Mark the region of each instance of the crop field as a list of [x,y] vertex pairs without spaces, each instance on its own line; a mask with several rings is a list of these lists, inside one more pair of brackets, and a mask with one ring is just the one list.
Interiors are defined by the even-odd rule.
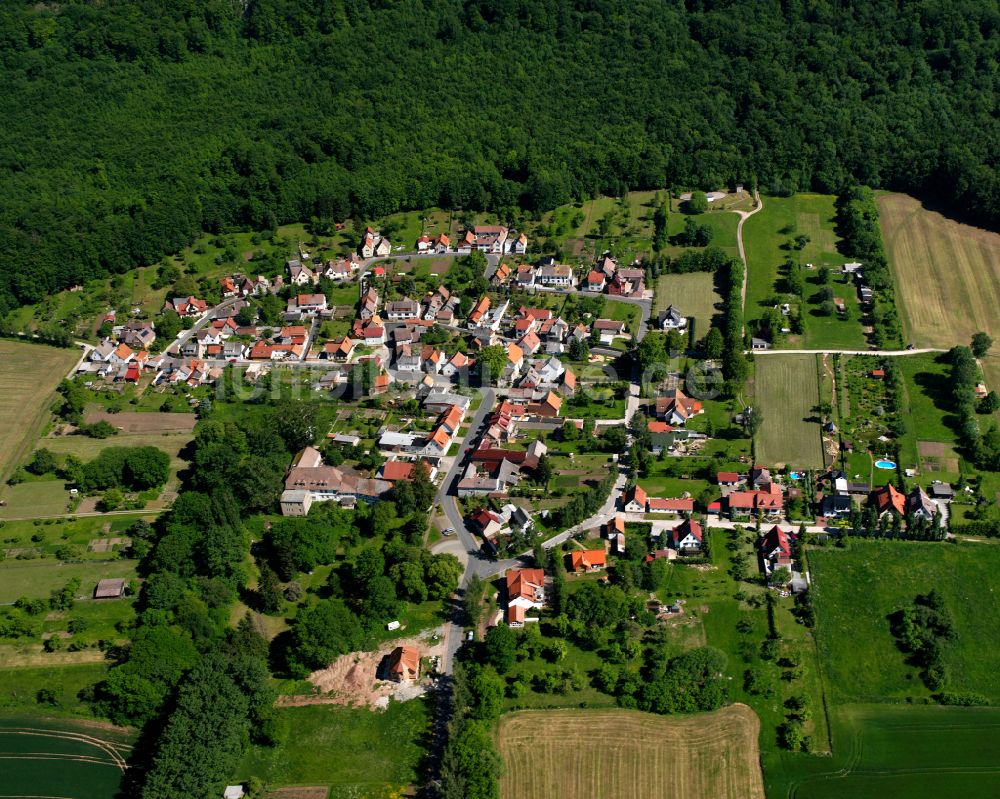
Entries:
[[819,402],[816,355],[783,355],[771,354],[756,357],[755,396],[764,419],[756,438],[756,460],[771,466],[786,464],[802,468],[822,468],[824,464],[817,413],[814,409]]
[[870,705],[847,705],[833,708],[834,758],[785,756],[779,769],[767,774],[768,796],[801,799],[882,799],[898,797],[909,799],[935,799],[945,797],[995,795],[1000,766],[997,762],[995,741],[1000,728],[1000,708],[964,708],[929,706]]
[[[983,330],[1000,340],[1000,238],[1000,234],[962,224],[926,209],[914,198],[901,194],[885,194],[878,198],[882,231],[894,278],[906,340],[920,347],[949,348],[957,344],[966,344],[973,333]],[[990,388],[1000,387],[1000,352],[995,349],[983,362]]]
[[118,793],[130,747],[124,735],[116,729],[98,725],[24,717],[0,719],[0,758],[3,762],[1,789],[6,797],[57,797],[61,799],[108,799]]
[[677,307],[684,316],[695,318],[695,336],[700,339],[707,333],[713,317],[717,314],[716,304],[721,302],[721,297],[715,292],[714,277],[711,273],[689,273],[685,274],[669,274],[660,276],[656,283],[654,313],[671,305]]
[[4,480],[29,450],[48,414],[54,389],[80,356],[80,351],[73,349],[62,349],[20,342],[0,341],[0,419],[4,420],[0,434],[0,480]]
[[1000,609],[1000,547],[991,542],[947,544],[855,540],[848,549],[814,549],[809,552],[818,622],[817,639],[828,679],[826,683],[833,696],[846,702],[891,701],[928,697],[929,693],[914,667],[907,664],[890,631],[888,616],[912,602],[916,595],[935,589],[942,595],[954,621],[958,639],[946,645],[943,655],[950,689],[980,692],[995,703],[1000,701],[1000,630],[996,623]]
[[501,799],[557,799],[571,796],[575,799],[674,799],[764,799],[764,788],[758,757],[758,718],[749,707],[733,705],[712,713],[685,717],[665,717],[624,710],[557,710],[516,712],[502,716],[497,741],[506,766],[501,782]]

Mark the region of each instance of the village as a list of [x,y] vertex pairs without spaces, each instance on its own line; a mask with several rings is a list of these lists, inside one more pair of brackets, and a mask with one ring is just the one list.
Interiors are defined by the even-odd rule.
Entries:
[[[423,236],[405,253],[370,226],[352,255],[325,261],[303,252],[285,262],[285,274],[223,277],[214,298],[171,297],[156,318],[104,319],[108,335],[80,364],[80,378],[97,391],[147,380],[151,390],[222,385],[227,368],[254,385],[274,370],[303,376],[308,389],[347,405],[374,401],[407,410],[407,421],[365,433],[341,423],[326,434],[326,444],[337,449],[336,465],[325,463],[322,448],[305,447],[290,464],[279,506],[284,516],[306,516],[315,503],[332,502],[348,508],[378,501],[421,468],[438,487],[439,529],[498,564],[493,571],[538,543],[551,548],[571,541],[585,548],[568,556],[569,571],[602,571],[611,559],[625,555],[625,525],[645,524],[650,559],[702,556],[706,529],[757,525],[760,572],[780,590],[806,591],[809,575],[794,561],[796,535],[833,532],[864,523],[887,530],[918,523],[943,532],[953,491],[945,482],[904,495],[892,486],[849,481],[842,470],[773,472],[754,463],[747,449],[716,435],[726,429],[738,438],[743,411],[712,396],[700,400],[685,393],[683,375],[675,369],[655,386],[641,386],[613,375],[623,353],[653,329],[682,340],[690,319],[672,303],[653,316],[646,269],[639,263],[622,267],[607,253],[583,271],[544,256],[528,260],[526,236],[498,225],[478,225],[453,245],[446,235]],[[467,280],[486,289],[480,296],[447,288],[448,278],[416,280],[393,272],[394,258],[429,255],[467,258],[483,270]],[[599,490],[601,469],[614,476],[602,505],[585,519],[554,526],[554,515],[567,501],[551,502],[553,482],[564,496]],[[535,587],[531,604],[508,586],[507,617],[513,626],[525,623],[524,611],[545,601]],[[356,305],[331,305],[324,287],[356,285]],[[609,442],[600,455],[577,455],[574,440],[599,435]],[[157,341],[157,322],[169,314],[181,319],[181,328],[170,342]],[[379,464],[363,469],[338,453],[368,446]],[[507,572],[508,585],[540,586],[536,570]],[[577,480],[556,478],[589,457],[592,471]],[[859,279],[860,264],[847,264],[843,272]],[[659,470],[678,479],[644,479]],[[599,316],[614,302],[617,318]]]

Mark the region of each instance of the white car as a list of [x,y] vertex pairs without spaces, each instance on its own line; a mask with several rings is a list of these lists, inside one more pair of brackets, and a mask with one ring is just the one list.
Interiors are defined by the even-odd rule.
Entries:
[[449,536],[455,533],[455,528],[451,527],[449,527],[442,531],[442,535],[447,536]]

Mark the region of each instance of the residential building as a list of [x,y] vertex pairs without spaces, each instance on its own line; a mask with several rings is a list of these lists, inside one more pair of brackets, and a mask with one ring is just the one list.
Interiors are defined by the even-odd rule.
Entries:
[[418,318],[420,314],[420,307],[417,302],[408,299],[397,301],[392,301],[386,304],[386,317],[392,321],[399,321]]
[[758,549],[765,573],[769,575],[777,568],[786,568],[791,569],[793,563],[792,536],[781,528],[775,525],[758,540]]
[[890,483],[873,490],[870,496],[870,502],[874,507],[879,518],[888,513],[893,513],[903,517],[906,511],[906,497]]
[[419,679],[420,671],[420,654],[418,650],[409,646],[398,646],[391,652],[388,659],[387,674],[390,679],[396,682],[414,682]]
[[536,270],[535,279],[537,283],[546,286],[562,286],[564,287],[572,285],[573,274],[572,269],[569,265],[561,264],[551,264],[553,265],[541,267]]
[[660,313],[658,319],[660,327],[664,330],[684,330],[687,326],[687,320],[675,306],[671,305]]
[[602,549],[600,550],[574,550],[568,554],[568,570],[572,572],[593,572],[605,569],[607,564],[607,558],[606,551]]
[[512,627],[520,627],[527,621],[536,621],[537,619],[526,619],[525,611],[544,607],[545,599],[544,570],[536,568],[529,569],[511,569],[506,572],[505,579],[507,603],[507,622]]
[[682,553],[701,552],[703,545],[703,532],[699,523],[690,519],[687,519],[679,525],[671,530],[668,539],[668,544],[670,548]]

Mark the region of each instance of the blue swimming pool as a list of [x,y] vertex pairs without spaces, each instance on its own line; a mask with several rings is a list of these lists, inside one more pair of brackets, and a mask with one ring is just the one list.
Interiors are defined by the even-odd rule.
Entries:
[[789,473],[789,475],[790,479],[795,480],[801,479],[803,475],[799,472],[793,471]]
[[876,468],[883,469],[895,469],[897,465],[896,463],[888,460],[877,460],[874,464]]

